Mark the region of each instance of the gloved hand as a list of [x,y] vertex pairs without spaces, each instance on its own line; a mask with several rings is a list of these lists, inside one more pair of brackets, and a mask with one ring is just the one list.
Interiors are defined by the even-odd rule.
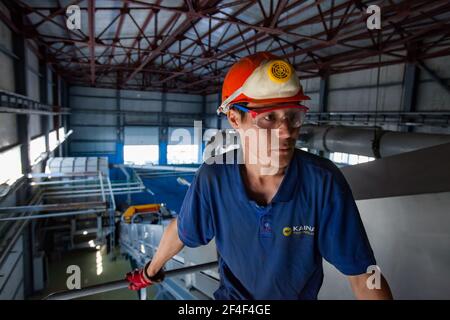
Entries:
[[150,277],[147,273],[147,269],[150,263],[149,261],[144,268],[140,269],[136,269],[133,271],[126,274],[126,279],[129,283],[128,289],[133,290],[139,290],[146,287],[151,285],[156,282],[161,282],[164,278],[164,272],[161,268],[154,276]]

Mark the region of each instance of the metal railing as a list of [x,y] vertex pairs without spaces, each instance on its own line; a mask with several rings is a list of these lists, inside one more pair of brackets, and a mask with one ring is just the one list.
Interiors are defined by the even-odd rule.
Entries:
[[305,124],[347,124],[370,125],[379,124],[377,125],[390,124],[394,124],[406,126],[420,126],[443,127],[450,127],[450,112],[446,111],[430,111],[408,112],[389,111],[369,112],[337,111],[335,112],[308,112],[306,115]]
[[[100,172],[83,172],[81,173],[57,173],[49,174],[45,173],[31,174],[26,177],[32,181],[25,182],[37,189],[33,198],[27,206],[0,207],[0,222],[3,226],[7,223],[12,224],[6,228],[7,234],[3,235],[0,245],[0,265],[14,244],[29,221],[38,219],[57,218],[72,216],[97,215],[97,243],[109,233],[110,248],[115,248],[115,217],[116,205],[114,196],[123,192],[145,192],[145,187],[141,180],[137,179],[129,184],[117,183],[111,183],[109,177]],[[64,201],[79,197],[88,198],[94,197],[101,199],[96,201],[48,203],[52,201]],[[107,214],[108,226],[104,234],[102,216],[103,212]],[[88,186],[92,189],[81,190]]]
[[0,90],[0,113],[8,113],[29,114],[52,115],[69,114],[71,109],[65,108],[58,108],[58,111],[55,111],[53,107],[39,102],[35,100],[30,99],[29,97],[18,94]]
[[[112,291],[120,289],[127,288],[129,283],[125,278],[120,280],[114,281],[88,287],[81,289],[76,289],[67,291],[59,292],[51,294],[44,299],[48,300],[67,300],[79,298],[101,293]],[[165,277],[173,277],[187,274],[210,269],[216,268],[218,264],[217,261],[191,266],[170,270],[164,272]]]

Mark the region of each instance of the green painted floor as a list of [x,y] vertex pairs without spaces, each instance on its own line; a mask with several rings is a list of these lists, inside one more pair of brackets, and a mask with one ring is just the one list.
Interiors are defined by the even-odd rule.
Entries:
[[[85,249],[65,253],[59,262],[50,262],[48,268],[48,277],[47,288],[42,292],[31,297],[31,299],[41,299],[54,292],[67,290],[66,282],[70,274],[66,273],[68,266],[73,265],[79,265],[81,272],[81,288],[89,286],[117,280],[124,278],[125,274],[131,270],[130,262],[121,256],[117,249],[116,258],[113,262],[104,250],[100,250],[97,257],[97,250],[91,249]],[[121,289],[113,291],[94,295],[79,299],[94,300],[138,300],[137,292],[126,289]],[[156,288],[150,287],[147,291],[147,298],[152,299],[156,292]],[[102,266],[97,271],[97,265]],[[97,274],[101,269],[101,273],[98,276]]]

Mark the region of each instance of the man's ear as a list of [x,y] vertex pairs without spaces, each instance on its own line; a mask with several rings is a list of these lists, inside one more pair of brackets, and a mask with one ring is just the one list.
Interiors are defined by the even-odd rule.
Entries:
[[237,110],[231,109],[228,111],[227,118],[231,126],[235,129],[239,129],[241,126],[241,119],[242,121],[240,114],[236,111]]

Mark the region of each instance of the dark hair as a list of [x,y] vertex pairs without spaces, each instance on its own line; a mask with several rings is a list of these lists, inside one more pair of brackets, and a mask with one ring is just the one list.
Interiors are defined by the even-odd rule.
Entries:
[[[234,106],[233,104],[232,107],[232,108],[238,112],[242,120],[243,119],[244,119],[246,115],[246,112],[242,110],[235,107]],[[243,106],[246,107],[247,105],[247,103],[239,103]]]

